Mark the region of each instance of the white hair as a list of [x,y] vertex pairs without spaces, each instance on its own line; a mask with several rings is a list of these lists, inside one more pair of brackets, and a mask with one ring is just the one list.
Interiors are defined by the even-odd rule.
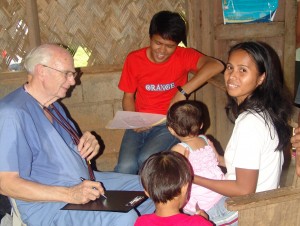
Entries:
[[28,73],[33,74],[36,65],[41,64],[47,65],[53,57],[54,52],[54,48],[52,47],[57,47],[62,48],[58,46],[60,45],[52,44],[43,44],[33,49],[29,52],[25,58],[24,65],[25,68]]

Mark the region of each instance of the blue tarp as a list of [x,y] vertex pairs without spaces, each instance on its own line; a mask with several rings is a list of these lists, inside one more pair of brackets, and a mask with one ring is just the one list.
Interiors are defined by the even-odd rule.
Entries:
[[222,0],[222,4],[224,20],[224,24],[233,23],[249,23],[264,22],[268,22],[273,21],[274,16],[276,11],[278,7],[278,0]]

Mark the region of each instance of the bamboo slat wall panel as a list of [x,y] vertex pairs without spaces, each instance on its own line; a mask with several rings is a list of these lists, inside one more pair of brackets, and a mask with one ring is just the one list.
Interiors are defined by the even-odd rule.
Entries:
[[11,1],[7,0],[1,0],[0,3],[0,49],[1,53],[0,58],[0,71],[7,70],[8,66],[12,60],[18,61],[18,56],[22,58],[27,53],[23,50],[28,48],[29,42],[26,34],[28,31],[24,18],[25,18],[25,0],[15,0]]
[[38,0],[39,18],[42,43],[49,42],[54,42],[63,43],[74,49],[80,46],[88,49],[91,54],[88,64],[89,66],[103,64],[122,64],[127,54],[131,51],[148,45],[149,41],[148,31],[150,20],[155,13],[161,10],[169,10],[181,12],[185,12],[185,0],[173,1],[164,1],[154,0],[150,1],[144,0],[138,0],[134,1],[130,0],[69,0],[47,1]]
[[[23,58],[29,50],[35,45],[28,37],[33,31],[39,33],[30,37],[40,37],[40,43],[59,43],[69,47],[75,52],[79,46],[83,47],[90,55],[87,66],[102,65],[122,65],[127,54],[131,51],[149,45],[149,37],[148,32],[150,20],[155,13],[161,10],[168,10],[180,12],[185,16],[186,10],[186,0],[180,0],[177,1],[171,0],[160,1],[158,0],[60,0],[0,0],[0,51],[4,50],[8,51],[5,60],[1,53],[0,64],[0,71],[6,71],[7,66],[12,58],[17,59],[16,55]],[[38,31],[34,31],[34,28],[28,29],[29,20],[34,13],[38,13],[39,27]],[[30,11],[31,4],[37,4],[38,12]]]

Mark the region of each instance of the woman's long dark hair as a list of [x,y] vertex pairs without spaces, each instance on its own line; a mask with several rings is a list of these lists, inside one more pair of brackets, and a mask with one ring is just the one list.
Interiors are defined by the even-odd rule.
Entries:
[[[277,148],[277,150],[284,150],[290,142],[291,130],[288,122],[292,113],[292,104],[290,95],[284,84],[283,73],[279,57],[278,56],[274,49],[267,44],[262,42],[243,42],[232,47],[229,52],[229,57],[235,50],[242,50],[246,51],[255,63],[259,74],[265,73],[265,78],[262,84],[257,87],[240,105],[238,105],[235,98],[229,96],[226,108],[226,112],[229,119],[234,122],[238,115],[246,111],[259,113],[263,117],[269,128],[271,127],[270,123],[273,123],[274,126],[278,135],[279,141]],[[270,134],[272,136],[271,131]]]

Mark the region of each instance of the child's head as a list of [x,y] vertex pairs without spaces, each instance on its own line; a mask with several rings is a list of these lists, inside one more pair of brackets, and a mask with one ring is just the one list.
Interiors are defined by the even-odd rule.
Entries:
[[188,100],[182,100],[184,101],[179,101],[173,104],[169,110],[167,114],[167,121],[166,125],[174,131],[177,135],[182,137],[191,136],[198,136],[203,123],[203,117],[200,103],[196,101]]
[[181,17],[179,13],[167,11],[160,11],[153,16],[150,24],[149,31],[150,39],[154,35],[159,35],[164,39],[170,40],[175,42],[178,44],[182,41],[186,46],[186,27],[184,19]]
[[187,196],[190,190],[194,174],[191,166],[188,160],[182,155],[176,152],[172,151],[164,151],[152,155],[145,161],[140,171],[141,180],[144,188],[149,197],[156,203],[166,203],[172,200],[177,197],[182,196],[182,206],[187,199]]

